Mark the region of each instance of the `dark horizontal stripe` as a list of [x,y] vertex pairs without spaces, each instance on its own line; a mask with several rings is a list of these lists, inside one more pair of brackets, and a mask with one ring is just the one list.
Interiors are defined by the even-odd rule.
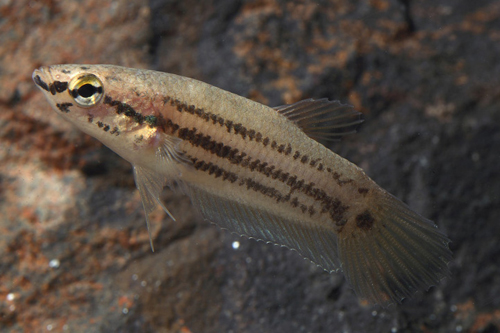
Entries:
[[273,179],[276,179],[290,187],[290,195],[295,191],[299,191],[321,203],[322,208],[321,213],[329,213],[331,217],[337,224],[344,220],[344,214],[350,207],[346,205],[343,205],[339,199],[327,195],[326,192],[315,187],[313,182],[306,184],[305,180],[301,179],[294,175],[292,176],[282,170],[275,170],[276,167],[247,155],[244,151],[240,153],[238,149],[212,139],[211,136],[201,133],[195,128],[181,128],[171,121],[167,121],[167,126],[171,127],[170,129],[175,131],[180,139],[190,142],[192,146],[201,148],[206,151],[219,157],[227,160],[234,164],[262,174]]
[[158,117],[151,115],[147,116],[143,116],[140,112],[135,111],[133,107],[128,104],[121,102],[117,100],[113,100],[109,95],[105,95],[103,103],[111,106],[116,108],[116,114],[123,114],[133,120],[137,123],[141,125],[144,123],[148,124],[149,127],[156,127],[158,124]]
[[[312,205],[308,207],[304,204],[300,203],[297,197],[291,198],[290,194],[285,195],[273,187],[267,186],[252,179],[248,178],[243,178],[238,183],[239,186],[244,186],[248,190],[260,193],[269,198],[276,200],[277,203],[284,202],[289,202],[293,208],[299,208],[304,213],[308,212],[312,216],[317,212]],[[228,171],[210,162],[207,162],[190,157],[196,170],[200,170],[223,180],[223,182],[227,180],[234,184],[239,178],[236,174]]]
[[222,117],[213,113],[205,111],[204,109],[195,107],[194,105],[188,105],[188,104],[173,98],[166,96],[163,100],[164,105],[168,103],[180,112],[186,112],[196,116],[208,122],[212,122],[213,125],[218,124],[222,127],[226,127],[228,134],[232,132],[237,135],[239,135],[244,139],[248,138],[251,141],[256,140],[254,141],[261,143],[264,147],[270,145],[272,149],[284,154],[284,155],[288,155],[292,153],[293,149],[290,143],[284,144],[279,144],[275,141],[271,141],[268,137],[263,137],[263,134],[253,129],[248,129],[240,123],[235,123],[234,121],[225,119]]
[[272,187],[264,185],[250,178],[246,178],[239,182],[239,186],[246,186],[247,190],[252,189],[253,191],[258,192],[270,198],[274,199],[278,202],[285,202],[290,201],[290,196],[286,196],[284,195],[276,189]]
[[[228,133],[234,132],[234,134],[240,135],[244,139],[248,136],[250,141],[254,140],[260,143],[265,147],[269,146],[274,150],[278,151],[278,153],[282,153],[286,156],[293,154],[293,159],[298,159],[302,154],[298,151],[294,152],[290,143],[284,144],[279,144],[275,141],[271,141],[268,137],[264,137],[261,133],[252,129],[248,129],[240,123],[235,123],[234,121],[225,119],[215,114],[206,111],[193,105],[190,105],[177,99],[166,96],[163,100],[164,105],[168,103],[180,112],[187,112],[200,118],[208,122],[210,121],[214,124],[218,124],[222,127],[226,126]],[[304,154],[300,160],[300,161],[305,164],[309,162],[309,166],[321,172],[324,171],[324,167],[322,163],[318,163],[320,159],[309,161],[310,157]]]
[[207,172],[211,175],[213,174],[215,178],[221,177],[222,180],[227,180],[233,183],[238,180],[238,176],[234,173],[228,171],[210,162],[206,163],[205,161],[199,160],[197,158],[187,157],[192,160],[194,168],[202,171]]
[[[297,180],[297,176],[291,176],[285,172],[258,160],[254,160],[244,152],[240,153],[238,149],[234,148],[223,143],[212,140],[210,136],[202,133],[197,133],[197,128],[183,128],[169,120],[166,121],[162,120],[166,128],[170,130],[174,135],[175,132],[178,137],[189,142],[195,147],[199,147],[221,158],[227,159],[233,164],[258,172],[266,176],[277,180],[290,186],[290,195],[295,191],[299,191],[321,203],[322,208],[320,213],[328,213],[332,219],[337,225],[345,223],[344,214],[349,208],[349,206],[342,204],[340,200],[327,195],[325,191],[314,187],[313,182],[306,185],[304,180]],[[240,124],[234,124],[214,114],[208,113],[203,110],[192,105],[183,104],[180,101],[171,99],[167,97],[164,102],[176,107],[179,112],[186,112],[198,116],[208,122],[212,121],[212,124],[227,127],[229,132],[233,129],[234,133],[245,138],[250,131],[245,128]],[[106,95],[104,99],[104,103],[116,108],[117,114],[124,114],[142,125],[146,118],[137,112],[128,104],[117,101]],[[279,145],[274,141],[270,144],[275,150],[291,154],[292,148],[289,143],[285,146]],[[300,161],[305,164],[309,161],[308,155],[303,155]],[[265,146],[269,145],[270,138],[262,138],[262,144]],[[297,160],[300,156],[300,154],[297,150],[292,157]],[[336,179],[339,186],[347,181]],[[148,124],[152,127],[157,125],[156,117],[153,124]],[[209,166],[209,170],[217,170],[215,166]],[[255,136],[256,141],[260,133],[256,133]],[[299,206],[303,211],[305,207]],[[338,173],[333,173],[335,178]],[[312,164],[316,165],[317,160]]]

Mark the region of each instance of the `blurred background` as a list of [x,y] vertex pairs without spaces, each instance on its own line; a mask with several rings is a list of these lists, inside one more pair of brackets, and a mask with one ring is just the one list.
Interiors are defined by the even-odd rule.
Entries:
[[[500,0],[363,0],[301,1],[268,0],[250,1],[222,0],[55,1],[1,0],[0,5],[0,330],[4,332],[363,332],[500,332]],[[162,197],[177,220],[172,222],[159,208],[152,216],[155,253],[151,252],[140,198],[135,188],[130,165],[97,141],[81,133],[53,112],[30,78],[37,66],[60,63],[104,63],[159,70],[195,78],[273,107],[307,98],[330,98],[354,105],[367,119],[358,133],[331,145],[332,150],[363,168],[378,184],[439,225],[452,241],[451,278],[403,303],[386,309],[361,303],[340,274],[328,274],[290,250],[235,236],[202,220],[186,198],[165,190]]]

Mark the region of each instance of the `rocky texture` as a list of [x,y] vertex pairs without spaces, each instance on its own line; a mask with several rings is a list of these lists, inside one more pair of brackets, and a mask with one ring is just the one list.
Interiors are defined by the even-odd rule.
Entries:
[[[0,326],[3,331],[185,332],[366,332],[370,331],[493,332],[500,331],[500,278],[498,238],[500,234],[500,57],[500,6],[498,1],[441,0],[305,1],[173,1],[20,1],[0,2]],[[191,76],[267,104],[278,105],[310,97],[338,99],[353,104],[367,116],[360,133],[333,145],[332,149],[364,168],[379,184],[434,221],[449,234],[455,258],[450,265],[454,277],[400,305],[386,309],[360,304],[340,274],[329,275],[288,250],[231,235],[203,222],[186,199],[165,190],[164,201],[178,219],[174,224],[159,209],[152,218],[156,252],[151,254],[139,197],[135,190],[129,165],[92,139],[79,132],[52,112],[32,83],[31,72],[38,65],[57,63],[108,63],[161,70]],[[237,241],[241,246],[235,250],[231,244]]]

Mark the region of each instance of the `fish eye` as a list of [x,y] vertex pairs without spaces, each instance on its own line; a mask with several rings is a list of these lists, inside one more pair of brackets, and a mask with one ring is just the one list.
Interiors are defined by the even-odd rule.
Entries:
[[103,94],[103,85],[101,81],[94,75],[90,74],[85,74],[87,75],[77,77],[72,80],[69,85],[69,92],[72,97],[77,104],[82,107],[91,107],[97,104],[100,100]]

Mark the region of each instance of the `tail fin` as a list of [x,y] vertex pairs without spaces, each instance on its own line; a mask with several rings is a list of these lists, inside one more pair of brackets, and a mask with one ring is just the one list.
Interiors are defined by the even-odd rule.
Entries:
[[419,290],[425,290],[436,284],[444,277],[449,276],[448,263],[453,257],[448,247],[449,240],[433,223],[414,212],[406,205],[388,193],[384,193],[379,200],[379,205],[370,211],[374,222],[369,229],[357,228],[351,228],[342,232],[338,237],[339,255],[343,272],[358,296],[372,302],[383,304],[398,302]]

